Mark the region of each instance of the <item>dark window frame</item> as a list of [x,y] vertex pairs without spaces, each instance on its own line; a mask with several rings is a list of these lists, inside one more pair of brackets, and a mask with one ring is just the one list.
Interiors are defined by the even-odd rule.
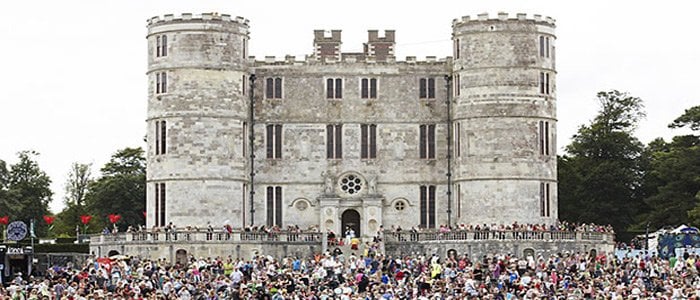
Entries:
[[419,200],[420,212],[420,226],[423,228],[436,228],[436,185],[421,185],[420,188]]
[[420,78],[419,81],[419,98],[421,99],[425,99],[432,100],[436,98],[436,90],[435,86],[436,82],[434,77],[428,77],[424,78]]
[[265,138],[266,142],[266,159],[282,159],[282,149],[283,145],[282,138],[282,124],[267,124],[266,127],[266,134]]
[[376,135],[377,128],[377,124],[361,124],[360,127],[361,134],[360,139],[361,139],[360,144],[361,148],[360,155],[361,159],[376,159],[377,155],[377,133]]
[[419,127],[419,159],[436,159],[436,124],[421,124]]
[[326,137],[327,143],[326,145],[327,159],[342,159],[342,124],[329,124],[326,128]]
[[281,227],[283,226],[282,215],[282,211],[283,207],[282,202],[282,186],[267,186],[266,191],[266,223],[268,227],[276,226]]

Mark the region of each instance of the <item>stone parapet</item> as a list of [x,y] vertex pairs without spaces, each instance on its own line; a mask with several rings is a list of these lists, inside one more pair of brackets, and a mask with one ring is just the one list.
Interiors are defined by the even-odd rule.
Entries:
[[587,232],[531,231],[453,231],[444,233],[436,232],[404,233],[400,234],[390,233],[384,233],[386,255],[398,256],[418,254],[423,255],[437,254],[443,258],[453,253],[457,255],[466,255],[472,259],[479,260],[485,255],[504,254],[510,254],[517,257],[524,257],[528,255],[545,257],[577,253],[589,253],[594,250],[598,253],[613,253],[615,249],[614,234],[610,233]]
[[147,20],[147,25],[149,26],[158,25],[169,22],[177,22],[181,21],[190,22],[199,20],[204,21],[220,21],[236,23],[248,26],[249,20],[239,16],[233,17],[229,14],[221,14],[214,12],[212,13],[208,13],[194,14],[190,13],[174,14],[166,14],[162,16],[155,16]]
[[[90,252],[99,257],[120,254],[155,259],[165,259],[173,262],[193,256],[200,257],[232,256],[238,258],[249,259],[256,255],[268,255],[278,258],[290,256],[311,257],[317,253],[326,251],[328,246],[326,234],[319,232],[282,232],[274,233],[234,231],[230,232],[222,231],[209,232],[205,231],[179,231],[175,232],[140,232],[99,235],[90,235]],[[601,254],[614,252],[614,233],[554,231],[464,231],[440,232],[434,231],[414,233],[407,232],[397,233],[385,231],[383,235],[383,247],[386,255],[396,256],[434,254],[444,257],[451,254],[466,255],[477,260],[484,255],[504,254],[509,253],[518,257],[542,255],[544,257],[569,253],[588,253],[595,251]]]

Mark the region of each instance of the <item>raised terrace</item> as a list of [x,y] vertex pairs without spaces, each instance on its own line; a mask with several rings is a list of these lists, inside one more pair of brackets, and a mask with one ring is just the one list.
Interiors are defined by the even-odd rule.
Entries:
[[[327,233],[311,232],[290,232],[284,231],[276,233],[236,231],[229,232],[223,231],[208,232],[200,229],[200,231],[179,231],[175,233],[155,232],[141,232],[91,235],[90,240],[91,253],[100,256],[108,256],[125,253],[154,259],[165,258],[175,262],[177,254],[210,257],[231,255],[238,258],[248,258],[257,252],[278,257],[292,256],[307,257],[321,251],[332,250],[338,247],[348,250],[337,244],[337,240],[329,239]],[[415,233],[408,232],[400,233],[387,231],[382,234],[382,245],[387,255],[398,256],[413,253],[434,253],[444,256],[452,252],[469,255],[474,258],[493,253],[513,253],[519,256],[524,256],[528,253],[542,255],[546,257],[565,251],[586,253],[593,251],[600,253],[612,253],[614,249],[614,234],[605,232],[555,231],[514,231],[510,230],[496,231],[470,231],[466,230],[447,232],[431,230]]]

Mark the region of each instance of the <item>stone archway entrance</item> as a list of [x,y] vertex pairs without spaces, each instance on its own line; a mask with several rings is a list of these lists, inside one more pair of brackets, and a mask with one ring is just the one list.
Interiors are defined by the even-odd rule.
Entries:
[[178,249],[176,252],[176,263],[182,265],[187,265],[187,251],[183,249]]
[[356,237],[361,237],[360,227],[361,229],[360,222],[360,215],[355,209],[349,209],[344,211],[341,217],[341,234],[344,239],[347,226],[353,229]]

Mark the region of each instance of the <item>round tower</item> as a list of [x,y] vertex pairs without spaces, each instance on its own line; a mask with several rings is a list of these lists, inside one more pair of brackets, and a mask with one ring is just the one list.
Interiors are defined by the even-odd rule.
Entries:
[[487,14],[480,14],[476,19],[466,16],[453,21],[454,58],[453,63],[454,98],[452,114],[455,139],[455,206],[458,223],[475,224],[510,224],[514,223],[553,224],[557,219],[556,130],[555,40],[553,19],[535,14],[532,19],[523,14],[517,14],[514,18],[505,13],[499,13],[497,18],[489,18]]
[[223,14],[207,13],[199,15],[187,14],[150,18],[147,25],[148,60],[147,169],[147,226],[165,226],[171,222],[181,228],[189,225],[203,227],[210,221],[214,227],[228,221],[233,227],[239,227],[245,222],[248,175],[246,140],[249,105],[248,96],[248,79],[247,48],[249,28],[247,19]]

